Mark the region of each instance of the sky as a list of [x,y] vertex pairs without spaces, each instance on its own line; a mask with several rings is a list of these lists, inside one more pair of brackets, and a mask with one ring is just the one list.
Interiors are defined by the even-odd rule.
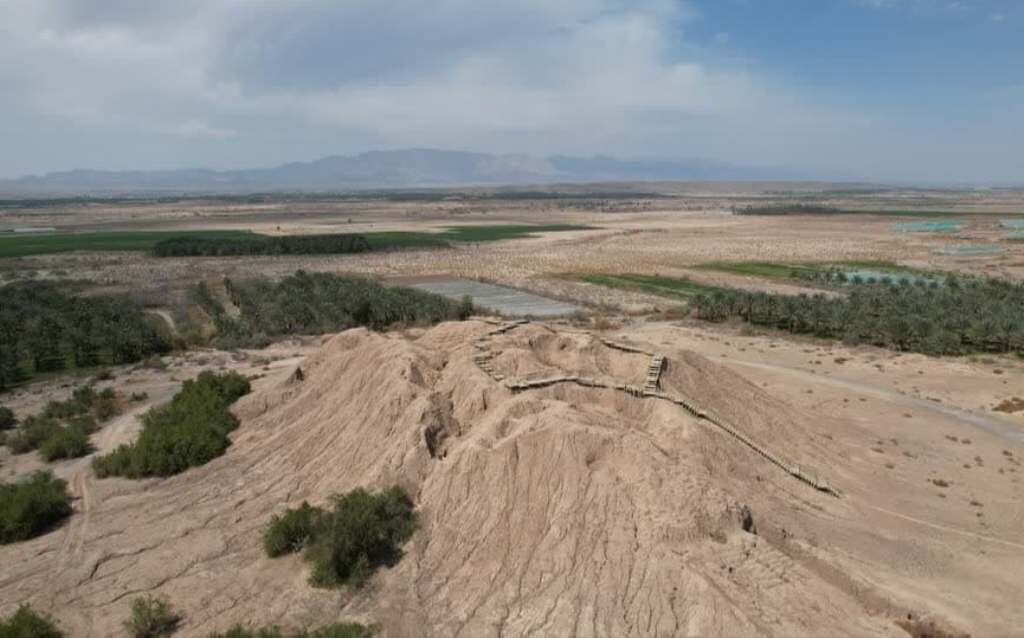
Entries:
[[709,159],[738,165],[786,167],[826,178],[941,182],[1024,183],[1024,2],[1017,0],[215,0],[0,0],[0,178],[72,169],[250,168],[368,150],[422,147],[539,155],[606,155],[624,158]]

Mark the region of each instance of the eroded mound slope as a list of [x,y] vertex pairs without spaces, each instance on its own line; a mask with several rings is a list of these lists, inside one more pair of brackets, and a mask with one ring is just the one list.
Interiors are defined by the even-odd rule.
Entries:
[[[133,595],[152,592],[168,596],[184,614],[183,634],[200,635],[241,622],[295,627],[338,619],[376,621],[387,635],[900,635],[885,602],[867,597],[830,569],[796,559],[781,538],[817,534],[814,519],[850,515],[851,504],[796,480],[727,433],[668,401],[634,396],[621,390],[563,383],[513,393],[502,381],[571,376],[644,386],[650,357],[613,348],[592,336],[528,323],[479,342],[494,325],[471,322],[442,325],[413,337],[352,330],[327,341],[320,353],[302,364],[302,380],[274,381],[237,404],[242,423],[226,456],[175,478],[140,482],[85,478],[73,486],[82,497],[68,526],[34,541],[1,549],[0,612],[26,601],[54,613],[75,636],[116,634]],[[293,557],[270,560],[261,554],[260,533],[272,514],[304,500],[319,503],[332,493],[396,483],[413,495],[423,523],[399,563],[358,594],[314,589],[306,583],[307,567]],[[822,424],[694,353],[668,351],[659,390],[690,398],[790,460],[828,471],[829,480],[842,488],[847,478],[841,457],[827,444]],[[492,355],[486,371],[477,364],[482,347]]]

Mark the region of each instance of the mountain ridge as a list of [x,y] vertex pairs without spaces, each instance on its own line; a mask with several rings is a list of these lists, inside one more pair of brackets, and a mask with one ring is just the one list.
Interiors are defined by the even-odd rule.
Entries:
[[222,193],[290,191],[321,191],[378,188],[520,185],[577,182],[706,180],[759,180],[811,179],[806,175],[784,169],[737,166],[704,159],[623,159],[606,156],[579,157],[564,155],[493,154],[466,151],[415,148],[411,149],[368,151],[353,155],[331,155],[308,161],[291,162],[264,168],[221,170],[194,168],[159,170],[112,170],[78,169],[0,180],[0,194],[63,194],[172,192],[179,193]]

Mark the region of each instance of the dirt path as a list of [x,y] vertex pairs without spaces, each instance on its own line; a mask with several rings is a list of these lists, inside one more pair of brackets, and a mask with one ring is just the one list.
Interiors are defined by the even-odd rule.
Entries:
[[77,500],[76,515],[71,518],[58,551],[57,562],[61,570],[82,564],[83,546],[88,535],[92,511],[96,504],[93,494],[93,483],[96,479],[91,466],[92,458],[99,454],[104,454],[130,439],[137,424],[137,417],[154,404],[151,400],[119,416],[104,427],[93,437],[94,452],[78,460],[73,467],[67,479],[72,496]]
[[1011,547],[1024,550],[1024,543],[1019,543],[1012,541],[987,535],[980,534],[949,526],[935,523],[903,514],[887,509],[865,503],[861,506],[920,525],[926,526],[931,528],[993,543],[1002,544]]
[[955,419],[1015,444],[1024,444],[1024,433],[1019,426],[1011,422],[959,408],[950,407],[931,401],[908,396],[875,386],[811,373],[795,367],[751,361],[746,361],[733,358],[722,362],[728,365],[735,365],[784,373],[810,383],[830,385],[906,407],[912,407]]

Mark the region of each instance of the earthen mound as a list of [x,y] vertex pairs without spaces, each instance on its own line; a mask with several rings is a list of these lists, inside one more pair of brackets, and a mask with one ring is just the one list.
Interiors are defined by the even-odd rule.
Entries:
[[[75,636],[115,634],[134,594],[165,594],[184,615],[183,634],[202,635],[240,622],[298,627],[342,618],[376,622],[386,635],[488,636],[507,635],[898,635],[900,630],[883,616],[866,614],[863,600],[792,558],[769,530],[792,511],[843,512],[844,501],[795,479],[722,429],[673,403],[616,389],[614,384],[644,386],[650,357],[609,347],[590,334],[526,323],[480,341],[495,325],[469,321],[404,335],[353,330],[334,337],[294,375],[262,386],[235,406],[242,423],[227,454],[202,467],[162,481],[85,480],[72,523],[45,537],[2,549],[1,610],[24,601],[53,612]],[[307,568],[298,558],[267,559],[261,552],[260,535],[271,515],[306,500],[319,505],[332,493],[397,484],[412,494],[422,521],[402,560],[358,593],[312,589]],[[657,391],[687,398],[791,461],[837,473],[829,478],[842,484],[841,464],[813,416],[791,408],[735,374],[694,353],[667,351]],[[513,392],[506,383],[560,376],[607,382],[607,388],[569,382]],[[477,364],[484,352],[488,371]]]

